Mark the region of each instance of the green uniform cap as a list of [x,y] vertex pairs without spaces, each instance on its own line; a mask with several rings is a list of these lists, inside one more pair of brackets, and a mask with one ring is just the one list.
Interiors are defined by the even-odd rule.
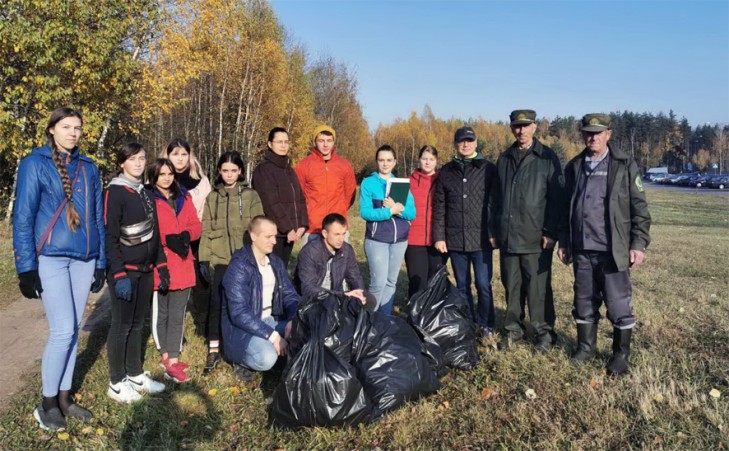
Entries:
[[581,130],[587,132],[601,132],[610,129],[611,123],[611,118],[609,115],[600,113],[591,113],[583,116],[581,123],[582,125]]
[[526,125],[534,123],[536,120],[536,114],[535,110],[523,109],[512,111],[510,115],[510,125]]

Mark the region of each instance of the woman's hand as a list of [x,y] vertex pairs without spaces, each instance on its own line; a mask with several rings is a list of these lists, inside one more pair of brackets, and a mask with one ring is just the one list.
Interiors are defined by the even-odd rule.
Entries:
[[388,197],[383,200],[383,207],[386,208],[390,209],[395,205],[395,201],[392,198]]
[[395,203],[390,209],[391,213],[393,216],[401,214],[404,210],[404,205],[400,203]]

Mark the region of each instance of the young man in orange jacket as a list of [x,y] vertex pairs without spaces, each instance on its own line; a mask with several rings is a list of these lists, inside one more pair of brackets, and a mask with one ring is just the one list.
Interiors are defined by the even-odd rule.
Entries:
[[311,236],[315,234],[319,235],[324,217],[331,213],[337,213],[347,218],[347,213],[354,201],[354,196],[356,189],[356,182],[353,168],[347,160],[338,155],[335,149],[336,133],[334,129],[325,125],[320,125],[313,131],[313,147],[310,154],[299,163],[295,169],[305,196],[309,221],[309,228],[307,232]]

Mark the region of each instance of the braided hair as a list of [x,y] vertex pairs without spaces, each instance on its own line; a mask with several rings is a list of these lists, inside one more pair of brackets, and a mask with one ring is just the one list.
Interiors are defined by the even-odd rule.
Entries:
[[66,216],[68,227],[72,232],[76,232],[77,228],[81,222],[80,217],[72,202],[73,188],[65,165],[63,159],[62,152],[58,150],[53,134],[50,131],[57,123],[66,118],[71,117],[77,117],[83,125],[83,119],[80,112],[68,107],[62,107],[53,111],[50,117],[46,130],[46,134],[52,153],[52,158],[61,178],[65,195],[68,200],[66,208]]

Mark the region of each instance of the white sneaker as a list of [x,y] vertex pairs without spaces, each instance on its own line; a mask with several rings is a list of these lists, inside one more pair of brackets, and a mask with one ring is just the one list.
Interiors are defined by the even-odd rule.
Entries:
[[129,376],[126,378],[132,388],[138,392],[146,392],[151,394],[155,394],[159,393],[164,392],[166,388],[165,384],[158,382],[154,380],[149,377],[150,373],[146,371],[141,374],[135,377]]
[[133,403],[141,400],[142,396],[138,393],[137,393],[129,382],[127,378],[118,383],[114,384],[110,383],[107,392],[108,396],[116,401],[124,403]]

